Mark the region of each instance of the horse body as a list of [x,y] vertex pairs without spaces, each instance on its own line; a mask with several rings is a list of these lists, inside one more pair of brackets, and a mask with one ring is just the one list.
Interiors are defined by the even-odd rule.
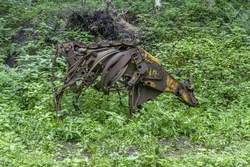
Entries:
[[129,107],[130,111],[134,111],[139,106],[146,102],[146,101],[155,99],[158,95],[164,92],[170,92],[175,94],[186,103],[192,106],[196,106],[198,102],[195,97],[193,91],[190,87],[190,82],[187,81],[182,83],[173,78],[163,67],[158,59],[154,57],[143,49],[132,43],[116,42],[106,42],[93,45],[87,45],[75,42],[58,44],[57,48],[57,52],[65,58],[67,63],[68,69],[64,79],[64,85],[60,89],[56,91],[55,99],[56,105],[56,111],[61,111],[61,99],[65,90],[70,87],[75,87],[78,95],[78,99],[82,91],[82,89],[93,85],[104,92],[108,92],[113,89],[119,89],[118,85],[123,88],[127,88],[129,99]]

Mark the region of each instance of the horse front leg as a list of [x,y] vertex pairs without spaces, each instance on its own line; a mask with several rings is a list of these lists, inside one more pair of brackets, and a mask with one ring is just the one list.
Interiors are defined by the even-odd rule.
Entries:
[[83,86],[80,86],[74,90],[75,95],[74,95],[72,103],[75,110],[75,111],[79,113],[80,109],[79,99],[81,95],[83,90]]
[[129,117],[132,117],[134,112],[135,112],[136,109],[134,104],[134,100],[135,96],[134,95],[135,87],[133,86],[132,88],[131,86],[128,90],[128,99],[129,113]]

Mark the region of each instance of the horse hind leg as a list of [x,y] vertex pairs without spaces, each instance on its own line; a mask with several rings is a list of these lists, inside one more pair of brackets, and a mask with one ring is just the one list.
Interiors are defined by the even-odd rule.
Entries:
[[56,111],[58,114],[61,110],[61,100],[63,93],[57,94],[59,93],[56,93],[55,98],[55,105]]
[[73,86],[71,85],[75,84],[75,81],[71,81],[73,82],[70,82],[66,84],[63,85],[61,89],[58,90],[60,91],[56,91],[54,97],[55,105],[56,113],[59,115],[61,111],[61,101],[64,93],[67,88]]
[[64,90],[60,90],[60,91],[55,93],[55,107],[57,116],[60,116],[61,112],[61,102],[64,92]]

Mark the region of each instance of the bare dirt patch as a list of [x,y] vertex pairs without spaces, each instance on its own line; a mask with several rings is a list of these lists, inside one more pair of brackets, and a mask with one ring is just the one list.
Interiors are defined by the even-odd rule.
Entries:
[[65,159],[71,159],[77,156],[83,157],[82,158],[87,160],[91,159],[92,155],[91,153],[85,150],[84,150],[83,146],[79,143],[75,142],[63,142],[56,148],[55,152],[55,157],[54,157],[56,161],[63,161]]
[[158,143],[159,144],[161,148],[165,148],[164,155],[164,156],[168,157],[173,156],[171,157],[176,157],[176,158],[184,156],[187,154],[189,154],[193,153],[197,151],[201,148],[201,146],[193,144],[189,139],[182,137],[183,138],[178,138],[174,140],[162,139],[159,140]]
[[35,27],[32,23],[28,22],[24,22],[26,23],[23,23],[15,34],[16,35],[12,36],[11,41],[14,43],[18,44],[22,44],[29,40],[33,40],[38,39],[38,35],[35,31]]

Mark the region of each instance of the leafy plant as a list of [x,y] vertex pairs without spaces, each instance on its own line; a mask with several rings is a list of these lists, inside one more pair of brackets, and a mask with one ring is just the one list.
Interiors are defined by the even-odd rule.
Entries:
[[[91,88],[86,90],[80,101],[81,111],[77,113],[73,111],[71,101],[73,94],[67,92],[63,101],[65,116],[64,121],[59,121],[54,112],[54,108],[50,78],[50,62],[55,53],[55,44],[70,40],[78,40],[89,43],[95,39],[89,33],[65,28],[64,16],[57,13],[64,12],[63,8],[80,7],[81,1],[48,1],[43,0],[33,1],[31,8],[27,9],[27,1],[1,1],[0,8],[0,113],[0,166],[148,166],[243,166],[250,166],[250,96],[250,85],[249,78],[250,74],[249,49],[249,6],[247,1],[202,1],[198,0],[182,1],[172,1],[163,2],[163,8],[156,14],[153,9],[153,1],[144,2],[137,0],[132,2],[128,1],[115,0],[114,4],[122,11],[126,9],[135,13],[139,19],[138,27],[144,32],[142,43],[145,49],[160,59],[164,67],[179,79],[185,79],[191,72],[195,79],[195,92],[201,104],[197,109],[185,106],[170,94],[163,94],[156,101],[150,102],[130,119],[127,114],[127,107],[119,105],[118,95],[114,93],[108,96]],[[13,42],[13,38],[21,28],[27,30],[26,36],[22,42]],[[104,8],[100,0],[87,1],[87,8]],[[15,55],[16,61],[14,68],[7,66],[6,57]],[[123,94],[122,102],[127,104],[127,96]],[[59,73],[63,72],[63,63],[59,62],[60,66]]]

